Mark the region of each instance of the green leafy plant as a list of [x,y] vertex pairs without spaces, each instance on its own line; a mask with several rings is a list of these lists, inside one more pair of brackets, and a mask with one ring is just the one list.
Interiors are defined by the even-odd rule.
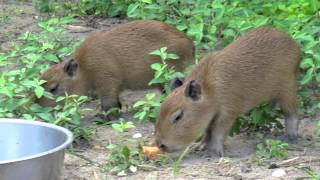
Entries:
[[311,180],[320,180],[320,175],[318,175],[315,171],[315,170],[310,167],[306,167],[301,169],[305,171],[305,172]]
[[281,129],[285,128],[283,126],[277,119],[280,115],[280,114],[279,110],[272,107],[268,104],[267,103],[263,103],[258,107],[252,110],[246,114],[238,118],[233,127],[230,133],[231,135],[240,133],[242,131],[241,130],[245,131],[252,130],[250,131],[266,132],[270,131],[272,129]]
[[179,172],[181,167],[181,163],[184,157],[189,153],[191,146],[190,144],[181,154],[178,159],[173,162],[173,172],[174,176],[177,176]]
[[127,8],[131,0],[93,0],[95,1],[89,0],[71,0],[73,1],[65,0],[59,0],[61,1],[53,0],[37,0],[33,2],[35,3],[34,4],[39,11],[42,12],[52,12],[62,14],[66,14],[70,16],[83,16],[87,15],[108,16],[112,16],[110,17],[125,15],[126,13]]
[[38,79],[40,73],[47,68],[49,63],[58,63],[62,57],[70,54],[76,46],[76,44],[63,29],[62,26],[73,21],[68,17],[59,19],[54,17],[38,23],[42,31],[37,34],[29,32],[24,33],[19,39],[22,44],[7,52],[0,53],[0,67],[3,71],[0,76],[0,117],[18,118],[22,118],[30,120],[42,120],[68,128],[74,133],[76,140],[81,138],[88,139],[95,130],[82,128],[80,125],[81,114],[89,109],[80,108],[82,104],[87,101],[87,97],[72,95],[57,98],[58,105],[54,108],[48,107],[42,107],[34,102],[35,98],[40,98],[43,96],[53,99],[53,97],[49,92],[45,92],[44,88],[41,85],[46,82]]
[[170,91],[170,85],[169,87],[170,82],[172,79],[177,77],[179,78],[185,76],[180,72],[176,72],[173,67],[170,67],[167,63],[167,61],[174,60],[180,58],[175,54],[167,53],[167,47],[163,47],[150,53],[152,55],[154,55],[160,57],[162,61],[162,63],[155,63],[151,65],[151,67],[155,72],[154,78],[149,82],[149,85],[153,85],[160,84],[164,85],[164,89],[165,93],[169,93]]
[[124,132],[135,127],[132,122],[127,122],[121,118],[119,123],[113,123],[111,127],[118,133],[120,140],[116,143],[110,143],[107,147],[108,151],[108,156],[105,165],[103,166],[104,170],[112,174],[115,174],[119,176],[124,176],[128,173],[135,173],[140,167],[144,167],[145,164],[149,164],[157,166],[161,166],[168,163],[171,159],[167,156],[163,154],[159,154],[156,159],[151,159],[146,156],[142,151],[142,147],[145,143],[138,139],[132,139],[125,137]]
[[133,128],[135,127],[133,123],[134,122],[125,122],[123,118],[120,118],[120,122],[118,123],[116,123],[112,124],[112,128],[119,133],[122,133],[129,129]]
[[175,71],[173,67],[170,67],[167,61],[178,59],[178,56],[174,54],[168,53],[167,52],[167,47],[163,47],[150,53],[152,55],[159,56],[162,62],[160,63],[155,63],[151,65],[151,67],[154,71],[155,72],[154,77],[149,83],[149,85],[162,85],[164,88],[164,94],[157,97],[155,93],[150,93],[146,94],[145,99],[139,100],[133,104],[133,109],[137,110],[137,111],[134,116],[134,117],[139,119],[140,121],[151,120],[149,121],[154,121],[155,120],[162,101],[163,101],[165,97],[170,91],[170,81],[175,78],[177,77],[179,78],[185,76],[181,73]]
[[139,100],[133,104],[133,108],[139,110],[134,114],[134,118],[138,118],[140,121],[151,120],[151,121],[155,120],[158,112],[158,110],[161,104],[160,102],[162,98],[156,98],[156,94],[154,93],[149,93],[145,95],[145,99]]
[[[134,173],[137,169],[137,165],[141,163],[143,159],[140,153],[141,146],[140,142],[135,141],[137,140],[129,139],[125,138],[123,134],[126,130],[131,129],[135,127],[133,123],[131,122],[125,122],[125,120],[121,118],[119,123],[114,123],[113,122],[112,127],[120,136],[121,140],[119,144],[115,144],[111,143],[107,146],[108,151],[109,149],[109,154],[107,158],[107,161],[104,167],[105,170],[113,174],[123,175],[127,175],[126,174],[128,170]],[[128,146],[133,144],[138,144],[137,148],[134,148]]]
[[288,156],[288,144],[279,140],[275,140],[267,139],[266,141],[265,139],[265,144],[261,143],[257,145],[257,149],[255,159],[254,157],[254,161],[259,165],[262,165],[268,162],[270,162],[271,158],[282,159],[286,159]]
[[34,5],[36,8],[37,9],[41,12],[53,12],[56,8],[56,4],[54,0],[37,0],[33,1]]
[[128,170],[132,172],[133,173],[137,171],[137,165],[139,165],[143,159],[140,155],[139,151],[137,149],[129,148],[128,145],[122,144],[117,145],[115,144],[111,144],[106,147],[110,151],[107,160],[107,162],[105,166],[105,170],[110,173],[119,175],[119,176],[123,175],[127,175],[126,174]]

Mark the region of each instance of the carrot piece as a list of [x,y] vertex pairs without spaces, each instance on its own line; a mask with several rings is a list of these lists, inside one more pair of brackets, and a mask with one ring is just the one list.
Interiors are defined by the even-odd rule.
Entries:
[[158,147],[154,146],[144,146],[142,147],[143,149],[143,153],[145,154],[152,159],[155,159],[158,152],[160,152],[160,149]]

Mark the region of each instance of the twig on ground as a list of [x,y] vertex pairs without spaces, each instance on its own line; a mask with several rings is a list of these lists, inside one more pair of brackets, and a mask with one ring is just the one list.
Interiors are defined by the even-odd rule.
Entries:
[[90,164],[95,165],[93,166],[99,167],[102,165],[100,164],[99,163],[92,160],[84,156],[85,155],[78,154],[72,151],[68,151],[66,152],[72,155],[77,156],[79,158],[84,160]]

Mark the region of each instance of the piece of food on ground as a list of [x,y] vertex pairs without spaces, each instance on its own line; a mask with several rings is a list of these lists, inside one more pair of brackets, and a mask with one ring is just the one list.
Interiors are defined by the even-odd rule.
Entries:
[[141,147],[143,148],[143,153],[147,155],[149,157],[153,159],[155,159],[157,154],[157,153],[161,152],[159,148],[155,146],[145,146]]

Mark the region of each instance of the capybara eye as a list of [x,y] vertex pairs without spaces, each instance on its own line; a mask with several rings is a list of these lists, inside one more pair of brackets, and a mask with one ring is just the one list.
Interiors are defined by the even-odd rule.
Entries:
[[50,91],[50,93],[53,93],[57,91],[59,84],[56,85],[48,91]]
[[175,118],[173,122],[173,123],[177,123],[183,116],[183,111],[180,111],[179,113]]

